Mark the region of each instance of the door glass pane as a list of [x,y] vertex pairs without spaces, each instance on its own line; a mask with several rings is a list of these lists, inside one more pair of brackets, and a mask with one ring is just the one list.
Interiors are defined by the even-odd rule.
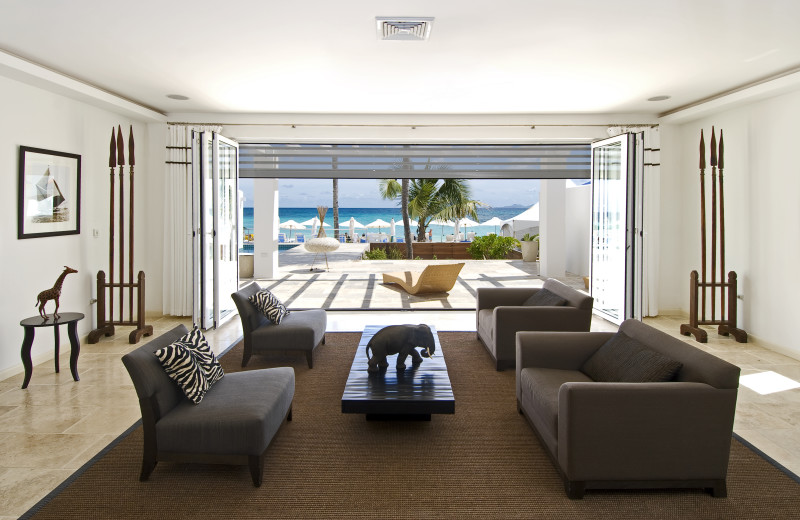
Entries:
[[617,324],[625,319],[626,275],[627,170],[627,152],[624,140],[593,148],[592,165],[593,197],[592,214],[592,293],[595,310]]
[[218,325],[234,311],[234,304],[229,295],[238,290],[238,262],[237,203],[238,199],[236,170],[237,166],[237,148],[232,144],[217,138],[218,163],[219,173],[217,181],[217,198],[218,202],[217,221],[217,240],[216,251],[218,264],[217,289],[219,306]]
[[202,326],[205,329],[214,327],[214,296],[213,292],[214,282],[214,206],[213,159],[213,145],[210,133],[203,133],[203,174],[201,190],[202,204],[202,247],[203,251],[202,266],[203,277],[202,290],[203,313]]

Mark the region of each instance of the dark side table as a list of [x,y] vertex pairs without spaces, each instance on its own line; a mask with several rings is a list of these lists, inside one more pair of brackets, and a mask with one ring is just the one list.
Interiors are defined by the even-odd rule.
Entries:
[[74,380],[79,381],[77,363],[80,350],[80,344],[77,333],[77,322],[84,318],[84,314],[71,312],[61,312],[58,318],[54,318],[52,314],[45,315],[49,318],[45,320],[40,316],[36,316],[22,320],[19,324],[24,327],[24,338],[21,350],[21,356],[25,371],[25,375],[22,390],[28,387],[32,374],[31,348],[33,343],[36,328],[43,327],[53,327],[55,339],[55,373],[60,371],[59,361],[60,337],[59,325],[67,324],[68,335],[71,345],[70,368]]

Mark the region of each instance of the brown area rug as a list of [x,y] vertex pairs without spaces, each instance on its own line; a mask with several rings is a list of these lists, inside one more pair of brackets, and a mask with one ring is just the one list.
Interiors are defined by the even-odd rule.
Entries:
[[[268,451],[262,488],[253,488],[247,467],[159,463],[148,482],[139,482],[142,440],[141,427],[135,429],[53,498],[30,512],[32,518],[170,518],[240,518],[458,518],[625,519],[796,518],[800,511],[800,485],[743,444],[733,438],[728,483],[729,498],[718,499],[698,490],[589,491],[583,500],[568,500],[555,468],[524,417],[515,410],[515,371],[496,372],[488,355],[472,333],[439,333],[456,399],[455,415],[434,415],[431,422],[367,422],[362,415],[340,413],[340,400],[360,333],[328,333],[327,344],[318,349],[312,371],[300,352],[253,357],[247,369],[293,365],[297,378],[292,421],[283,424]],[[240,371],[241,343],[221,358],[226,372]]]

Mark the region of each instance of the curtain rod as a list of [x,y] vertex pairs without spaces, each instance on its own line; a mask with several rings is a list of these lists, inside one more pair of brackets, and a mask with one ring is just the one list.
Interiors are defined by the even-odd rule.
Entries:
[[167,125],[181,125],[190,126],[194,125],[205,126],[263,126],[296,128],[301,127],[337,127],[408,128],[412,129],[421,128],[448,128],[495,127],[506,128],[517,127],[535,129],[539,127],[598,127],[605,128],[618,126],[649,127],[654,128],[660,125],[651,123],[619,123],[597,124],[375,124],[313,123],[231,123],[168,122]]

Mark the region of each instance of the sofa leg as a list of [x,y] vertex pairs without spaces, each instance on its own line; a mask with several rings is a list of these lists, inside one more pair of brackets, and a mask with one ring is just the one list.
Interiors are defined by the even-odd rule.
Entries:
[[292,421],[293,415],[292,417],[292,412],[293,410],[291,405],[288,410],[286,420],[288,421]]
[[252,354],[252,351],[246,344],[243,350],[242,367],[245,367],[248,363],[250,359]]
[[518,413],[522,415],[524,414],[519,399],[516,400],[517,409]]
[[249,466],[254,487],[260,487],[262,480],[263,471],[264,465],[264,454],[257,456],[252,456],[252,455],[248,457]]
[[140,475],[139,480],[143,482],[148,480],[149,477],[156,466],[158,461],[154,457],[150,458],[145,455],[142,462],[142,466]]
[[306,351],[306,353],[308,368],[311,369],[313,368],[313,350],[309,351]]
[[321,340],[322,345],[325,345],[326,341],[325,333],[324,335],[323,333],[322,342]]
[[709,490],[712,496],[718,498],[727,498],[727,493],[726,480],[722,479],[722,480],[715,481],[714,485]]
[[573,481],[565,480],[565,490],[568,498],[573,499],[582,499],[585,493],[585,482],[581,481]]

